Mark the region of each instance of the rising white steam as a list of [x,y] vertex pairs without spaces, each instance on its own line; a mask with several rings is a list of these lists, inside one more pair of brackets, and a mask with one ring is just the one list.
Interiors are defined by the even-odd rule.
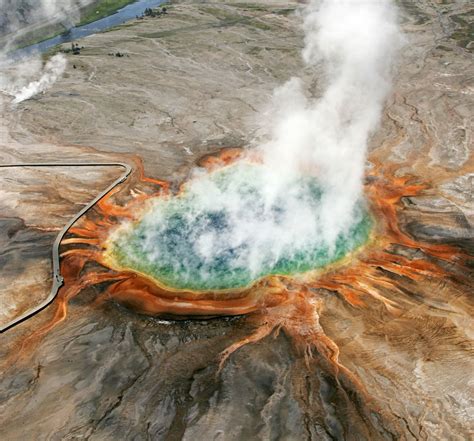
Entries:
[[302,81],[294,77],[275,92],[270,130],[271,140],[262,147],[265,157],[265,163],[273,175],[272,185],[285,186],[287,180],[303,172],[315,173],[324,187],[324,194],[321,204],[321,219],[325,239],[330,243],[351,221],[353,208],[361,194],[365,160],[368,138],[376,128],[380,118],[384,101],[390,89],[392,64],[402,40],[398,26],[396,10],[390,0],[314,0],[306,7],[304,20],[305,40],[303,59],[308,66],[322,65],[323,71],[323,93],[318,99],[306,98]]
[[[0,63],[3,73],[0,83],[0,90],[4,93],[13,97],[12,103],[17,104],[47,90],[63,73],[67,64],[65,56],[61,54],[54,55],[43,67],[42,60],[38,57],[29,58],[28,60],[16,63],[7,63],[9,62]],[[7,70],[9,75],[5,75]]]
[[[317,66],[324,73],[318,80],[323,83],[321,96],[308,98],[303,81],[295,77],[275,91],[269,118],[261,126],[268,140],[257,147],[263,158],[263,163],[248,176],[244,175],[245,168],[229,173],[227,182],[222,183],[220,178],[196,172],[195,179],[186,187],[189,211],[177,230],[170,227],[170,222],[176,222],[168,214],[170,209],[166,202],[157,201],[146,214],[139,228],[141,245],[133,244],[133,249],[126,249],[127,238],[120,241],[122,255],[136,254],[137,261],[143,258],[149,266],[164,259],[160,243],[169,230],[177,242],[183,238],[194,247],[187,253],[199,256],[206,272],[225,264],[229,271],[248,269],[255,275],[262,275],[262,268],[277,268],[284,259],[291,259],[319,248],[329,253],[337,253],[344,235],[361,220],[364,211],[360,209],[363,176],[368,139],[377,126],[390,85],[392,63],[402,41],[398,27],[396,10],[389,0],[313,0],[303,9],[305,38],[303,58],[308,67]],[[317,180],[322,195],[316,199],[312,187],[303,184],[308,178]],[[184,273],[183,262],[187,258],[176,254],[172,267]],[[174,250],[183,246],[173,241],[166,258],[172,258]],[[131,225],[125,227],[125,237],[130,238]]]
[[2,105],[7,101],[6,96],[12,97],[12,103],[18,103],[46,90],[62,75],[66,66],[66,58],[59,54],[54,56],[45,65],[38,54],[32,54],[26,59],[19,61],[12,60],[9,56],[9,52],[24,41],[28,41],[28,37],[49,27],[60,24],[66,29],[70,27],[80,19],[80,8],[92,3],[94,0],[0,0],[0,56],[0,91],[4,96],[0,98]]

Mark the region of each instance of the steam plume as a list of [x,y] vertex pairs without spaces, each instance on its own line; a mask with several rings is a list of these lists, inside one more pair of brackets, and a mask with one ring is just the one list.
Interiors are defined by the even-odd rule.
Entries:
[[396,10],[389,0],[312,0],[304,12],[305,45],[302,57],[308,66],[322,65],[324,86],[322,95],[317,99],[307,99],[301,79],[293,78],[274,93],[273,116],[269,129],[272,139],[262,147],[266,165],[273,175],[272,185],[286,186],[286,180],[308,169],[317,174],[324,190],[321,206],[321,220],[325,239],[330,242],[351,222],[354,205],[360,197],[368,138],[377,126],[385,98],[390,89],[392,62],[402,41],[398,27]]
[[[361,207],[362,182],[368,138],[378,125],[385,97],[390,88],[392,62],[402,40],[398,29],[396,11],[389,0],[366,1],[358,0],[313,0],[303,9],[305,37],[303,59],[309,67],[322,66],[322,93],[317,99],[306,96],[303,81],[295,76],[275,91],[268,118],[262,124],[267,141],[257,147],[263,157],[263,164],[251,171],[239,165],[228,176],[224,185],[220,178],[196,171],[195,178],[187,186],[184,201],[188,200],[188,219],[181,219],[181,237],[176,236],[167,214],[175,209],[158,200],[146,214],[139,227],[142,244],[138,249],[135,244],[124,252],[133,260],[133,253],[138,250],[137,261],[144,258],[148,266],[163,259],[162,240],[168,230],[176,240],[184,240],[194,248],[188,254],[198,255],[203,263],[201,277],[205,278],[212,268],[225,264],[229,272],[249,270],[255,276],[261,275],[264,268],[277,268],[283,259],[291,259],[321,247],[325,252],[335,254],[343,236],[365,215]],[[183,258],[176,255],[170,264],[183,273]],[[171,260],[176,249],[189,247],[173,243],[166,257]],[[318,197],[308,179],[316,180],[322,193]],[[129,225],[119,247],[131,240]]]
[[42,60],[38,57],[32,57],[27,60],[14,63],[9,62],[8,60],[0,62],[0,68],[3,74],[0,80],[0,90],[4,93],[13,97],[12,102],[16,104],[32,97],[46,90],[61,76],[65,69],[66,65],[66,60],[65,56],[61,54],[54,55],[43,67]]
[[[92,3],[94,0],[0,0],[0,9],[2,13],[0,17],[0,44],[2,48],[0,52],[0,92],[13,98],[13,103],[18,103],[46,90],[57,80],[64,71],[66,64],[66,58],[60,54],[54,55],[44,66],[39,54],[33,54],[25,60],[16,61],[11,59],[8,54],[28,35],[56,24],[62,24],[65,28],[69,28],[80,19],[80,8]],[[4,95],[2,100],[4,104],[6,100]]]

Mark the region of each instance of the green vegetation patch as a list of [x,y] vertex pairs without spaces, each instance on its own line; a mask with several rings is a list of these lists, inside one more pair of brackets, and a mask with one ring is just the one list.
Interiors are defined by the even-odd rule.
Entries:
[[23,48],[55,37],[63,33],[67,30],[63,25],[59,24],[54,24],[44,28],[36,29],[30,32],[28,32],[16,39],[11,49],[12,50]]
[[201,6],[199,10],[216,18],[220,20],[224,20],[229,21],[236,20],[241,18],[243,16],[228,8],[222,7],[223,8],[207,6]]
[[[81,21],[74,26],[79,26],[84,25],[108,16],[129,4],[137,0],[96,0],[94,3],[82,8],[80,12],[81,16]],[[48,23],[47,25],[41,26],[17,38],[12,46],[11,50],[23,48],[58,36],[68,30],[62,23]],[[2,38],[7,38],[8,36]]]
[[456,30],[451,34],[451,38],[455,40],[458,46],[462,47],[471,51],[474,49],[473,47],[468,47],[470,43],[474,41],[474,10],[472,10],[462,14],[454,15],[450,16],[450,18],[456,25]]
[[402,8],[407,11],[408,14],[416,19],[415,24],[418,25],[422,25],[430,21],[430,16],[422,11],[417,5],[415,1],[411,0],[398,0],[397,3],[399,3]]
[[237,8],[241,8],[241,9],[254,11],[265,12],[269,9],[260,4],[250,3],[231,3],[230,6]]
[[84,25],[108,16],[112,14],[126,6],[137,0],[98,0],[98,1],[88,6],[81,11],[81,19],[77,26]]

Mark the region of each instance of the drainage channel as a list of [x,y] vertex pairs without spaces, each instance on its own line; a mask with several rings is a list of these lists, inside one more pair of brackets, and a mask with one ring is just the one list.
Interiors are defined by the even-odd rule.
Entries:
[[55,298],[64,281],[60,271],[60,264],[59,249],[62,239],[75,222],[86,213],[99,201],[117,186],[126,181],[133,169],[128,164],[111,162],[94,162],[90,163],[82,162],[62,162],[60,163],[29,163],[7,164],[0,164],[0,168],[10,168],[33,167],[37,168],[64,167],[120,167],[124,169],[124,173],[78,212],[59,232],[54,242],[52,250],[53,274],[53,283],[49,295],[38,305],[12,320],[5,325],[0,325],[0,334],[12,328],[35,315],[48,306]]

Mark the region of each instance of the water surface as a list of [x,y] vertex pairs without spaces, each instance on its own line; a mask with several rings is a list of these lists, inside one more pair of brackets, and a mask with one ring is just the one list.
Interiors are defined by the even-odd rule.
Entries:
[[123,226],[113,233],[108,244],[108,258],[112,266],[130,270],[150,276],[161,284],[175,289],[214,290],[242,288],[267,275],[300,273],[323,267],[340,259],[366,242],[369,236],[372,223],[364,204],[360,202],[355,208],[351,223],[331,244],[324,239],[326,225],[321,219],[321,201],[323,193],[316,179],[312,177],[302,177],[289,183],[281,194],[268,198],[262,167],[248,164],[236,164],[203,177],[190,181],[179,195],[166,198],[155,198],[137,222]]
[[138,0],[126,6],[111,15],[90,23],[80,26],[74,27],[67,31],[59,35],[54,37],[12,52],[11,56],[14,58],[21,58],[37,52],[44,52],[58,45],[76,40],[111,28],[136,18],[136,16],[141,16],[145,9],[155,7],[165,2],[165,0]]

